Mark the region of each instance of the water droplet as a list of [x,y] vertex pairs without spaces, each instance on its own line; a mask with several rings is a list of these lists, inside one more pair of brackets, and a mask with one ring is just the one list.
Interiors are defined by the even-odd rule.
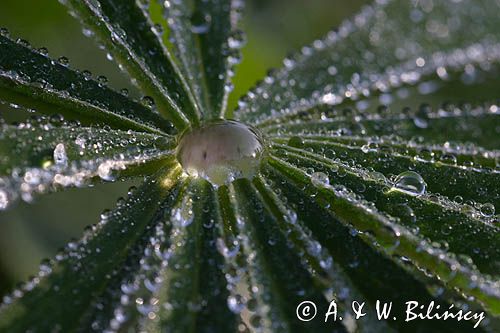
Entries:
[[0,28],[0,36],[9,37],[10,34],[8,29],[4,28]]
[[202,177],[208,180],[215,185],[221,185],[238,178],[252,178],[255,174],[257,170],[263,150],[263,145],[260,135],[253,129],[241,123],[233,121],[217,121],[182,134],[178,148],[177,156],[180,163],[188,174],[195,177]]
[[9,203],[9,202],[7,194],[4,190],[0,189],[0,210],[2,210],[6,209]]
[[113,170],[112,167],[113,166],[111,162],[107,161],[105,161],[99,165],[97,169],[97,173],[98,175],[101,179],[110,181],[114,179],[112,173]]
[[486,217],[490,217],[494,215],[495,213],[495,207],[493,204],[489,203],[484,203],[486,204],[481,205],[480,210],[481,214]]
[[153,108],[154,106],[154,101],[152,97],[148,96],[144,96],[143,98],[142,96],[141,102],[143,105],[149,108]]
[[319,187],[323,187],[329,185],[329,176],[322,172],[314,172],[311,176],[311,181],[314,186]]
[[43,55],[47,56],[49,52],[47,48],[46,47],[42,47],[38,49],[38,52]]
[[415,223],[416,221],[416,216],[412,208],[406,204],[399,204],[395,206],[395,210],[393,214],[393,215],[399,217],[403,223]]
[[332,65],[333,66],[329,66],[327,70],[330,75],[332,75],[332,76],[337,74],[338,72],[337,68],[336,67]]
[[58,62],[62,65],[66,67],[67,66],[69,65],[69,59],[67,57],[63,56],[62,56],[58,58]]
[[216,246],[218,251],[226,258],[231,258],[237,255],[239,251],[240,248],[239,243],[237,240],[230,242],[229,247],[226,243],[223,238],[218,238],[216,242]]
[[82,34],[83,32],[84,36],[88,37],[92,37],[94,36],[94,32],[90,29],[85,27],[82,30]]
[[91,79],[92,77],[92,73],[90,71],[86,70],[85,70],[83,71],[82,72],[82,73],[84,77],[85,80],[87,81]]
[[240,295],[232,295],[228,297],[227,302],[229,308],[233,313],[238,314],[244,309],[245,305],[244,298]]
[[430,106],[426,104],[422,104],[416,113],[415,116],[413,120],[416,127],[423,129],[427,128],[429,125],[429,113],[432,111]]
[[422,177],[418,173],[411,171],[405,171],[397,176],[391,189],[391,191],[396,191],[403,192],[410,195],[415,196],[424,194],[426,189],[426,184]]
[[182,207],[177,208],[172,210],[171,213],[171,220],[173,224],[174,225],[180,227],[186,227],[190,225],[194,220],[194,215],[192,211],[192,202],[191,198],[185,198],[182,203]]
[[208,32],[209,31],[212,19],[210,15],[202,12],[200,11],[196,11],[191,18],[192,28],[191,26],[191,31],[196,34],[203,34]]
[[260,328],[262,325],[262,319],[259,315],[255,314],[257,315],[253,315],[250,319],[250,324],[255,328]]
[[102,76],[98,76],[97,79],[98,83],[100,87],[105,87],[107,85],[108,81],[108,79],[104,76],[100,75]]
[[64,144],[60,143],[58,144],[57,144],[53,152],[53,156],[55,164],[61,166],[67,166],[68,160],[65,147]]
[[228,47],[232,49],[239,49],[243,47],[246,41],[245,42],[245,37],[243,33],[240,31],[233,33],[228,39]]

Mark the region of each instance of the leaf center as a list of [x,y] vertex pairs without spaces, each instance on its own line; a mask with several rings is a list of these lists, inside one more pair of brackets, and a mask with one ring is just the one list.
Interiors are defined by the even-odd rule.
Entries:
[[238,178],[253,178],[258,168],[264,148],[261,136],[256,130],[242,123],[231,120],[218,120],[183,133],[179,141],[177,156],[179,162],[187,174],[194,177],[201,177],[206,179],[216,186],[226,184]]

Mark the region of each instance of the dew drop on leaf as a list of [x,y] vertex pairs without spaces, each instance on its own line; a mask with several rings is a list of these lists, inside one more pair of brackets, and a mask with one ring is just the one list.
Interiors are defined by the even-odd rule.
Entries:
[[486,204],[481,205],[480,210],[481,214],[486,217],[490,217],[494,215],[495,213],[495,208],[493,204],[489,203],[484,203]]
[[263,150],[263,144],[260,135],[253,129],[241,123],[233,121],[217,121],[192,130],[182,135],[179,143],[177,155],[179,161],[187,174],[196,177],[202,177],[208,180],[215,185],[221,185],[238,178],[252,178],[255,174],[257,170]]
[[203,13],[200,11],[196,11],[193,15],[191,19],[192,26],[191,27],[191,31],[196,34],[204,34],[208,32],[210,28],[212,18],[209,14]]
[[228,244],[227,245],[223,238],[218,238],[216,242],[216,247],[219,252],[222,255],[226,258],[232,258],[236,256],[239,252],[240,248],[239,242],[236,240],[233,241]]
[[238,314],[243,310],[245,306],[244,302],[244,298],[240,295],[232,295],[228,297],[227,302],[229,309],[234,313]]
[[53,155],[54,161],[56,165],[62,166],[66,166],[68,162],[68,158],[66,152],[66,150],[64,144],[60,143],[58,144],[57,144],[54,150]]
[[313,172],[311,176],[311,181],[314,186],[319,187],[323,187],[329,185],[329,178],[325,173],[321,172]]
[[425,193],[426,188],[426,184],[424,180],[418,173],[411,171],[406,171],[396,176],[393,187],[392,186],[391,191],[396,191],[403,192],[410,195],[415,196],[421,195]]
[[6,209],[9,204],[9,202],[7,194],[4,190],[0,189],[0,210],[2,210]]

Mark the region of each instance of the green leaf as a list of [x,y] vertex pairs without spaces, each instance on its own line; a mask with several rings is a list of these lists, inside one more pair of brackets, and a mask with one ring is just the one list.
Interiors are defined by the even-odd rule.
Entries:
[[174,155],[173,139],[169,137],[131,131],[107,130],[96,128],[70,126],[66,124],[59,126],[47,122],[39,122],[23,123],[16,126],[0,125],[0,185],[1,209],[5,209],[17,199],[21,198],[26,201],[32,201],[34,195],[74,186],[79,187],[89,185],[93,179],[112,180],[120,177],[133,176],[150,173],[157,168],[172,160]]
[[[143,253],[144,248],[155,234],[155,225],[163,217],[162,213],[177,197],[178,187],[169,188],[174,184],[179,171],[177,167],[168,172],[163,169],[149,179],[123,202],[119,202],[116,209],[104,215],[99,223],[88,231],[80,241],[68,244],[64,251],[57,255],[54,261],[43,263],[38,275],[10,297],[5,298],[0,310],[0,330],[11,332],[33,330],[49,331],[56,329],[63,331],[75,331],[92,325],[94,316],[98,316],[102,305],[100,302],[106,302],[106,298],[120,291],[120,280],[137,270],[142,255],[148,256],[149,252]],[[46,314],[50,308],[50,316]]]
[[135,0],[100,0],[90,1],[66,0],[65,2],[74,14],[78,16],[84,25],[96,34],[97,38],[102,42],[115,59],[129,74],[145,94],[149,94],[154,100],[159,112],[172,121],[177,128],[182,129],[187,126],[189,122],[197,123],[199,118],[200,110],[194,101],[192,93],[170,53],[163,44],[160,36],[154,32],[157,28],[148,19],[145,11]]
[[[329,194],[325,201],[324,193],[333,193],[327,189],[320,193],[317,188],[309,186],[310,181],[307,177],[301,176],[302,172],[278,161],[274,162],[270,161],[269,165],[264,165],[263,173],[267,179],[267,184],[291,206],[296,215],[296,223],[310,230],[309,237],[314,237],[333,257],[338,269],[343,270],[350,282],[356,286],[358,292],[369,301],[372,309],[383,294],[385,300],[394,302],[393,314],[398,318],[404,318],[405,301],[415,300],[424,305],[433,301],[445,308],[449,307],[448,303],[463,302],[461,296],[450,298],[449,294],[441,292],[444,287],[442,280],[429,280],[424,274],[420,274],[409,265],[407,257],[396,256],[393,252],[388,252],[394,244],[394,238],[389,241],[380,235],[359,227],[358,223],[368,223],[365,213],[372,216],[373,209],[365,209],[352,200],[349,204],[340,197],[333,198]],[[390,320],[386,322],[399,330],[446,330],[466,332],[472,328],[465,322],[460,323],[436,321],[403,322]],[[334,298],[342,300],[352,289],[333,289]],[[391,233],[392,228],[388,228],[382,223],[377,222],[373,225]],[[365,331],[370,331],[377,326],[367,326]],[[387,250],[378,244],[376,238],[386,246]],[[358,212],[349,214],[353,210],[358,210]],[[467,304],[475,309],[474,304]],[[411,251],[417,251],[415,246]],[[387,331],[382,328],[377,328],[382,331]],[[335,190],[336,195],[341,194]]]
[[[322,105],[343,105],[358,101],[365,101],[374,95],[385,93],[395,99],[395,90],[428,81],[446,84],[447,73],[468,68],[488,68],[500,60],[497,12],[500,8],[498,2],[486,0],[467,0],[462,2],[436,1],[429,8],[424,2],[406,1],[384,1],[365,8],[351,20],[345,22],[335,31],[329,32],[326,37],[302,48],[300,53],[284,60],[284,67],[265,78],[240,104],[239,110],[235,113],[236,119],[253,123],[271,121]],[[447,20],[451,17],[455,19],[452,25]]]
[[321,134],[333,136],[355,135],[362,136],[391,136],[396,134],[410,141],[432,144],[442,144],[446,142],[453,147],[464,147],[464,149],[472,143],[487,148],[496,149],[500,148],[497,138],[498,134],[497,125],[500,118],[500,114],[497,104],[489,104],[474,106],[469,105],[457,106],[450,104],[444,104],[434,112],[430,106],[424,104],[415,110],[405,108],[399,113],[390,112],[382,108],[375,114],[363,112],[355,109],[346,109],[341,111],[336,108],[318,109],[316,115],[304,115],[298,119],[294,118],[281,122],[259,126],[264,132],[274,136],[279,136],[299,134],[309,134],[316,135]]
[[35,50],[22,40],[13,41],[3,34],[0,37],[0,99],[15,103],[39,111],[50,114],[62,114],[89,124],[100,124],[105,123],[116,128],[125,130],[130,129],[155,133],[172,132],[171,125],[165,120],[142,105],[129,99],[121,94],[114,91],[92,78],[90,72],[79,72],[69,69],[67,65],[53,60],[47,57],[42,50]]
[[[315,180],[314,175],[309,175],[301,169],[273,157],[270,161],[272,166],[292,179],[296,186],[302,186],[307,194],[314,196],[315,201],[331,210],[344,225],[353,227],[358,231],[362,232],[367,241],[372,242],[389,256],[394,254],[405,257],[417,267],[427,270],[437,278],[444,281],[450,286],[474,296],[495,315],[500,314],[500,290],[494,286],[497,279],[480,273],[470,260],[458,260],[456,256],[429,242],[418,233],[403,224],[401,220],[389,215],[378,209],[377,203],[367,201],[353,191],[342,185],[330,185],[324,181],[319,183]],[[456,226],[470,226],[486,228],[485,232],[494,232],[494,227],[485,225],[472,221],[457,221],[452,219],[450,223]],[[493,238],[485,239],[485,246],[478,251],[496,251],[499,233],[495,232]],[[433,217],[431,211],[433,206],[438,205],[429,200],[424,208],[429,208],[423,213],[428,213],[431,220],[425,221],[427,224],[439,222],[439,215]],[[472,229],[464,228],[470,232],[464,236],[467,241],[463,245],[468,246],[475,236],[481,240],[484,235],[477,237]],[[450,243],[463,236],[458,232],[446,238]],[[446,222],[446,215],[454,213],[439,208],[438,212],[445,215],[441,222]],[[401,192],[396,192],[392,197],[403,196],[420,199]],[[409,206],[413,208],[419,207],[409,201]],[[433,226],[426,230],[437,230]],[[371,180],[378,183],[382,180]],[[348,176],[344,170],[344,176],[339,177]],[[425,220],[427,215],[422,215]]]
[[172,47],[177,57],[180,61],[180,67],[196,96],[200,107],[204,112],[203,117],[206,119],[223,117],[226,113],[227,99],[232,87],[230,78],[233,74],[233,68],[240,58],[239,50],[243,43],[243,34],[235,30],[243,4],[241,0],[220,0],[212,1],[196,0],[191,3],[187,1],[175,1],[163,2],[163,11],[170,28],[169,35],[172,42]]
[[[364,138],[341,136],[337,137],[313,136],[301,136],[300,150],[289,148],[299,154],[303,154],[302,148],[308,153],[312,152],[316,155],[306,155],[317,161],[324,161],[333,165],[343,165],[339,157],[344,155],[348,156],[352,164],[363,167],[358,173],[365,172],[369,169],[373,169],[388,177],[392,175],[398,175],[408,170],[412,170],[420,174],[426,183],[428,191],[462,202],[483,202],[486,197],[498,210],[500,178],[495,168],[496,160],[500,154],[498,151],[489,151],[471,144],[465,145],[448,143],[443,145],[428,145],[418,144],[391,137],[368,137]],[[280,137],[273,140],[286,145],[300,137],[290,138]]]
[[[410,228],[417,227],[417,232],[429,238],[433,241],[445,241],[448,249],[452,252],[469,256],[474,259],[474,263],[487,273],[497,274],[500,262],[490,259],[499,257],[500,253],[498,247],[500,240],[498,229],[494,224],[492,216],[486,216],[479,210],[469,205],[456,203],[448,199],[429,192],[423,193],[416,196],[412,193],[408,194],[397,190],[397,178],[393,180],[386,178],[380,173],[357,167],[352,167],[345,163],[337,162],[309,152],[292,148],[284,151],[277,151],[277,155],[305,170],[311,168],[316,172],[325,172],[331,179],[334,184],[346,186],[351,189],[357,194],[375,204],[377,208],[386,212],[393,216],[401,216],[400,220]],[[467,179],[473,184],[475,177],[474,173]],[[495,182],[497,180],[490,174],[489,180]],[[431,175],[427,175],[427,179],[432,181]],[[437,222],[440,228],[434,227]],[[448,180],[444,174],[440,176]],[[439,172],[440,168],[434,170]]]
[[[276,224],[282,234],[286,235],[287,246],[293,251],[302,255],[301,264],[308,270],[316,284],[328,300],[335,299],[339,306],[339,316],[347,320],[352,317],[352,301],[361,302],[369,301],[355,282],[348,274],[347,269],[342,267],[342,264],[332,257],[333,251],[324,243],[322,235],[315,236],[314,227],[309,228],[307,221],[319,221],[318,216],[310,216],[304,217],[295,202],[295,196],[287,194],[287,200],[283,200],[279,197],[284,194],[283,190],[272,186],[276,180],[270,173],[264,173],[266,177],[254,179],[254,183],[265,203],[273,213],[278,221]],[[357,323],[360,331],[370,330],[374,332],[388,332],[392,331],[386,322],[378,320],[373,312],[367,312],[362,321]],[[296,194],[302,192],[296,188],[294,190]],[[329,215],[326,224],[331,225]],[[313,213],[313,209],[305,213]],[[278,179],[283,184],[283,178]],[[352,246],[349,253],[353,253]]]
[[[243,252],[246,258],[246,265],[252,286],[248,290],[255,290],[255,295],[249,295],[258,302],[256,312],[250,320],[253,327],[266,330],[289,331],[300,331],[306,327],[320,331],[331,331],[332,328],[343,331],[343,327],[337,323],[331,323],[325,326],[321,321],[304,323],[298,319],[295,313],[295,309],[304,299],[313,301],[318,307],[319,313],[326,313],[328,306],[328,302],[316,286],[309,272],[301,264],[301,260],[297,253],[287,250],[287,241],[284,234],[280,232],[277,219],[270,211],[255,188],[248,180],[238,180],[233,183],[230,193],[234,208],[234,216]],[[273,295],[272,299],[265,296]]]
[[236,331],[238,322],[237,315],[226,305],[229,301],[229,293],[221,266],[223,266],[224,259],[215,246],[219,232],[216,224],[220,219],[214,190],[209,183],[203,180],[195,180],[190,183],[179,205],[173,208],[170,213],[172,226],[171,237],[171,245],[166,252],[168,259],[168,265],[158,273],[162,282],[154,296],[163,305],[156,313],[159,319],[148,324],[148,331],[198,332],[228,331]]
[[[379,1],[297,55],[284,61],[285,67],[269,75],[240,104],[237,118],[257,127],[265,147],[257,174],[248,179],[243,169],[230,174],[232,180],[222,185],[209,183],[200,172],[182,171],[175,157],[177,142],[155,117],[154,110],[126,109],[144,122],[131,118],[129,132],[122,129],[117,117],[99,118],[122,130],[79,126],[56,118],[17,125],[0,125],[0,204],[11,202],[13,194],[30,200],[30,194],[56,189],[58,184],[77,185],[120,168],[115,176],[150,175],[139,189],[132,189],[127,199],[119,199],[117,209],[103,214],[101,222],[89,229],[80,242],[73,242],[32,280],[6,297],[0,308],[0,331],[145,331],[158,332],[239,331],[264,332],[345,331],[376,332],[409,331],[470,332],[478,321],[417,320],[405,322],[407,301],[488,314],[477,331],[494,332],[500,321],[500,237],[497,214],[500,202],[498,119],[497,89],[500,52],[497,0],[405,1]],[[240,2],[227,0],[171,1],[153,5],[148,1],[68,0],[75,13],[90,27],[144,91],[154,97],[160,111],[172,119],[178,130],[229,114],[225,110],[236,38],[234,29]],[[201,153],[205,164],[232,149],[237,158],[244,140],[219,139],[206,143],[217,154],[186,146],[188,153]],[[45,56],[4,37],[13,52],[3,62],[17,65],[16,53],[27,52],[27,60]],[[319,316],[308,322],[297,319],[297,306],[306,300],[315,302]],[[378,320],[374,310],[378,300],[394,302],[392,315],[399,319]],[[72,109],[74,105],[46,98],[53,89],[26,90],[23,95]],[[151,21],[161,7],[169,24],[169,41]],[[52,81],[74,72],[61,65],[47,63]],[[351,307],[353,301],[367,302],[366,317],[355,319]],[[331,299],[337,302],[340,321],[324,321]],[[115,98],[97,82],[98,106]],[[473,98],[470,103],[436,103],[446,99]],[[2,67],[7,79],[31,86]],[[79,89],[70,96],[82,101]]]

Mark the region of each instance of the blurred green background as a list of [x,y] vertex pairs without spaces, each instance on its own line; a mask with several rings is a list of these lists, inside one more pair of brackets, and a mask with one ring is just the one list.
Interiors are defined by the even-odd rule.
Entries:
[[[128,187],[135,183],[131,182],[98,185],[93,188],[75,189],[40,197],[33,204],[19,203],[6,212],[0,212],[0,295],[11,289],[19,282],[36,273],[40,262],[44,258],[51,257],[70,239],[79,237],[84,227],[97,221],[102,210],[112,207],[118,197],[125,194]],[[243,25],[248,41],[243,53],[243,60],[237,69],[235,88],[230,100],[231,105],[260,79],[264,77],[268,69],[280,66],[282,59],[289,53],[321,36],[360,9],[369,0],[247,0]],[[83,36],[79,22],[66,13],[66,8],[59,4],[57,0],[0,0],[0,27],[7,27],[13,36],[29,40],[34,47],[47,47],[52,57],[67,56],[73,68],[90,70],[94,74],[107,76],[111,86],[117,89],[130,86],[126,76],[120,72],[115,64],[107,60],[105,52],[99,49],[94,41]],[[9,120],[16,119],[20,111],[0,104],[0,117]]]

